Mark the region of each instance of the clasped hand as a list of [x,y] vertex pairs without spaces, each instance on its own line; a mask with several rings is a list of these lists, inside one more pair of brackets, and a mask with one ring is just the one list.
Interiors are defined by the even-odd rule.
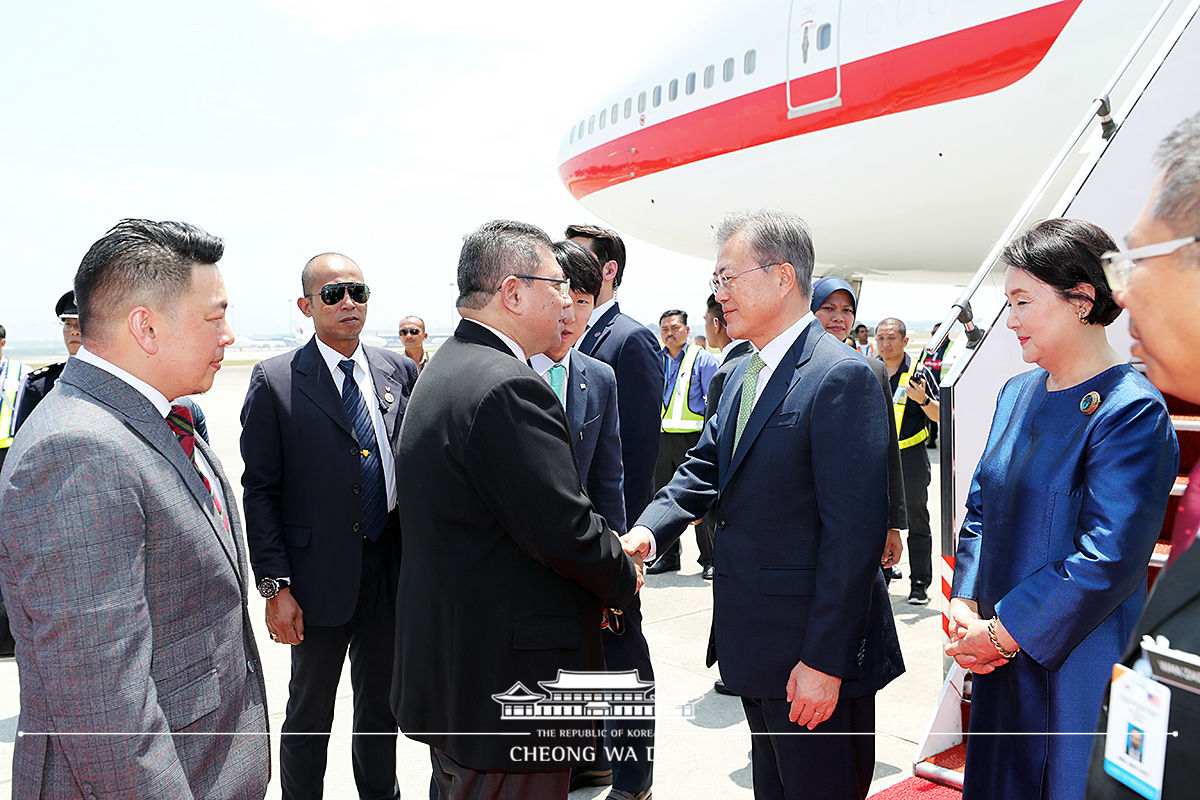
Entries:
[[989,634],[987,621],[980,618],[977,602],[956,597],[951,599],[948,610],[950,642],[945,646],[945,653],[954,658],[958,665],[977,674],[986,674],[1009,662],[997,650]]

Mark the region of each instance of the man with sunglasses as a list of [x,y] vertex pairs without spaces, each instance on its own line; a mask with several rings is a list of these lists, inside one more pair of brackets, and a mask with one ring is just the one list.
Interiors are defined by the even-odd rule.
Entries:
[[428,337],[423,319],[414,315],[409,315],[402,319],[399,326],[399,335],[406,355],[416,363],[419,372],[423,370],[429,359],[429,355],[424,348],[424,344]]
[[[1133,356],[1145,362],[1148,377],[1163,393],[1200,405],[1200,357],[1195,349],[1200,333],[1200,113],[1181,122],[1160,144],[1155,158],[1159,171],[1148,202],[1125,238],[1130,251],[1105,255],[1105,272],[1117,303],[1129,312]],[[1200,780],[1200,690],[1193,676],[1155,693],[1161,699],[1168,688],[1168,736],[1146,730],[1145,747],[1160,752],[1165,740],[1165,761],[1138,779],[1130,777],[1113,750],[1124,751],[1133,725],[1130,710],[1120,711],[1112,696],[1106,696],[1099,722],[1097,736],[1091,752],[1086,797],[1095,800],[1130,799],[1153,796],[1168,798],[1195,796]],[[1143,636],[1195,658],[1200,654],[1200,547],[1193,545],[1200,522],[1200,466],[1194,466],[1176,512],[1167,567],[1155,584],[1121,661],[1127,667],[1143,666]],[[1186,663],[1176,674],[1190,675]]]
[[400,550],[396,498],[395,455],[400,425],[418,369],[408,357],[360,343],[370,291],[357,264],[342,254],[326,253],[311,258],[301,273],[300,311],[314,322],[315,335],[304,347],[256,364],[241,414],[244,502],[249,550],[259,592],[267,599],[266,624],[273,641],[291,646],[292,668],[288,702],[280,746],[281,789],[284,798],[321,798],[329,737],[330,731],[339,679],[348,650],[354,699],[353,731],[352,754],[358,795],[365,798],[400,797],[395,771],[397,726],[389,704]]

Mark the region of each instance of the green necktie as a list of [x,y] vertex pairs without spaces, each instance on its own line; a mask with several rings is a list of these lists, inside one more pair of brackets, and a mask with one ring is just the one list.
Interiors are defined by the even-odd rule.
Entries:
[[733,447],[735,453],[746,424],[751,413],[755,400],[758,377],[759,373],[766,363],[756,351],[751,357],[743,379],[742,394],[736,423]]
[[565,406],[565,377],[566,369],[564,365],[560,364],[554,364],[548,371],[549,383],[561,403]]

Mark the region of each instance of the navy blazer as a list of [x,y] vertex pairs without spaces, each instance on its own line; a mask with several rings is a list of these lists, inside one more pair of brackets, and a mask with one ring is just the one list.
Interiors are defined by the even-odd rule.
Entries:
[[[757,698],[784,698],[790,670],[799,662],[842,679],[841,697],[859,697],[876,691],[904,670],[879,560],[885,537],[888,498],[886,477],[888,428],[878,382],[862,358],[826,333],[815,320],[798,337],[768,381],[752,411],[735,453],[733,439],[747,359],[741,360],[729,377],[729,387],[688,459],[637,522],[653,530],[660,553],[677,540],[689,521],[700,517],[716,498],[714,630],[723,681],[736,695]],[[851,485],[843,479],[842,466],[851,453],[862,480]]]
[[[251,562],[256,578],[290,576],[292,592],[303,612],[305,625],[336,626],[349,621],[358,599],[362,556],[362,536],[353,528],[362,517],[360,448],[339,393],[314,338],[299,349],[260,362],[254,367],[241,415],[245,525]],[[364,345],[392,452],[384,457],[393,457],[398,444],[400,423],[418,373],[415,364],[406,355]]]
[[651,331],[630,317],[619,312],[619,304],[615,303],[591,327],[579,344],[578,351],[605,362],[615,371],[618,389],[618,404],[624,473],[625,515],[627,520],[636,518],[654,495],[654,469],[657,458],[662,411],[661,400],[665,378],[660,346]]
[[612,529],[622,534],[627,530],[624,504],[622,460],[616,377],[611,367],[596,359],[576,351],[571,353],[566,398],[566,413],[574,447],[574,454],[581,481],[597,511],[604,517]]

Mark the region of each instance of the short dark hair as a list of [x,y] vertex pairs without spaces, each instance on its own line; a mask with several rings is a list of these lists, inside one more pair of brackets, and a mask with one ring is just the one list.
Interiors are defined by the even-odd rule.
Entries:
[[537,268],[540,261],[539,249],[552,250],[552,242],[546,233],[536,226],[526,223],[508,220],[494,220],[484,224],[465,237],[458,264],[457,275],[459,294],[456,305],[462,308],[479,309],[485,306],[507,276],[519,273],[528,273]]
[[660,316],[660,326],[668,317],[675,316],[680,316],[682,323],[686,326],[688,323],[688,317],[686,311],[679,309],[670,309],[663,312]]
[[6,339],[6,330],[3,325],[0,325],[0,339]]
[[420,317],[416,315],[405,315],[401,320],[401,325],[404,319],[408,319],[411,318],[417,320],[420,324],[422,329],[426,329],[426,324],[424,320]]
[[92,245],[83,258],[74,279],[75,298],[79,311],[79,324],[83,337],[98,337],[122,304],[151,301],[171,306],[189,289],[194,265],[216,265],[223,256],[223,240],[189,223],[170,221],[155,222],[143,219],[123,219]]
[[723,307],[715,298],[715,294],[710,294],[706,301],[706,310],[713,314],[714,318],[724,327],[726,324]]
[[609,261],[615,261],[617,265],[617,271],[613,281],[614,289],[619,287],[623,279],[623,275],[626,262],[626,248],[621,238],[615,231],[596,225],[569,225],[564,232],[567,238],[578,237],[587,239],[590,250],[600,263],[602,267]]
[[[1058,218],[1040,222],[1009,243],[1003,251],[1002,260],[1011,267],[1022,270],[1054,288],[1063,300],[1087,300],[1092,303],[1090,311],[1083,319],[1084,323],[1108,326],[1120,313],[1104,274],[1101,259],[1102,254],[1118,249],[1115,242],[1105,231],[1095,224],[1080,220]],[[1075,289],[1080,283],[1094,287],[1094,301]]]
[[589,250],[569,240],[553,242],[552,250],[570,285],[570,289],[590,295],[594,298],[598,295],[603,285],[603,274],[599,261]]
[[1154,216],[1165,223],[1180,236],[1200,234],[1200,112],[1180,122],[1160,144],[1156,152],[1155,160],[1160,170],[1161,181],[1153,212]]
[[879,321],[876,325],[875,332],[877,337],[879,328],[889,325],[897,327],[900,338],[907,338],[907,329],[905,323],[897,317],[888,317]]
[[860,330],[865,330],[869,332],[869,328],[866,324],[860,323],[854,327],[853,332],[856,333]]

